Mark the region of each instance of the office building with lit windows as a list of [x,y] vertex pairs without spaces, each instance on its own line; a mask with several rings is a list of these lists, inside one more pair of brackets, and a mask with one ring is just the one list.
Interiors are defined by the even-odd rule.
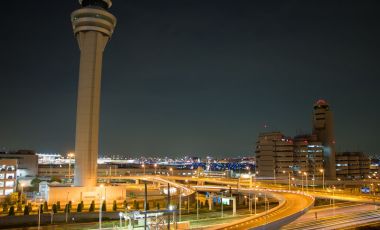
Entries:
[[283,172],[287,172],[292,170],[294,149],[293,143],[292,139],[286,137],[280,132],[272,132],[268,133],[263,133],[259,135],[259,138],[256,144],[256,155],[257,169],[260,177],[274,177],[283,176]]
[[17,160],[13,159],[0,159],[0,199],[16,191],[17,179],[16,173],[17,171]]

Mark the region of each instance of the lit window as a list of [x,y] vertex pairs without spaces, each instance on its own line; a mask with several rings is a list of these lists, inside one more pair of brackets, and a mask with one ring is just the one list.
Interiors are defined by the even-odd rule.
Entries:
[[6,187],[14,187],[14,181],[6,181],[5,186]]
[[6,189],[4,195],[8,195],[14,192],[14,189]]

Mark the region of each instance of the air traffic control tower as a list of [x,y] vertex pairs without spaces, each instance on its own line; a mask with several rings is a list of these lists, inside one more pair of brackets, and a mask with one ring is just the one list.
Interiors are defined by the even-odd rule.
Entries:
[[116,18],[108,10],[112,4],[112,0],[79,0],[81,8],[76,10],[71,14],[71,18],[74,34],[78,42],[80,50],[80,58],[79,79],[77,105],[75,150],[76,158],[74,182],[74,186],[89,187],[94,187],[97,183],[97,170],[98,148],[99,126],[100,95],[101,89],[101,76],[103,52],[113,33],[116,23]]

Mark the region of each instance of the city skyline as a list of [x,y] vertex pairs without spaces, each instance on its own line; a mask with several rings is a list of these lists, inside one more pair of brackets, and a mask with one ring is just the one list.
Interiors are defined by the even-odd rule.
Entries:
[[[253,3],[221,1],[213,5],[211,1],[193,2],[164,1],[159,4],[152,1],[118,2],[118,7],[110,11],[119,18],[118,36],[114,38],[105,52],[100,125],[100,152],[163,154],[209,154],[217,156],[232,153],[253,153],[256,140],[260,132],[278,130],[290,135],[311,132],[313,103],[320,98],[326,99],[334,111],[334,117],[337,151],[358,150],[370,153],[378,153],[377,133],[380,111],[376,104],[380,94],[376,87],[380,84],[376,42],[380,37],[376,26],[380,20],[377,14],[380,4],[374,1],[364,3],[350,2],[338,4],[287,2]],[[11,2],[4,3],[8,9],[2,17],[3,28],[9,31],[2,39],[5,46],[0,59],[4,70],[0,82],[2,112],[0,116],[0,148],[13,149],[33,149],[39,152],[66,152],[74,150],[77,78],[79,58],[75,40],[72,36],[69,14],[77,6],[77,1],[67,1],[56,7],[43,0],[52,9],[48,12],[29,2],[23,4]],[[12,17],[15,12],[22,12],[23,18]]]

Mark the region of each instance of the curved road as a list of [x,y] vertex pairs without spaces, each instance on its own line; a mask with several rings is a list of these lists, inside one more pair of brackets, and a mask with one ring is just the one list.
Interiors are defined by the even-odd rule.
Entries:
[[214,230],[219,229],[254,229],[263,226],[268,225],[268,229],[277,229],[281,226],[285,224],[289,223],[299,216],[306,212],[309,208],[313,206],[314,200],[312,197],[301,194],[295,193],[279,193],[277,194],[283,196],[285,200],[285,204],[276,210],[268,213],[266,216],[266,214],[249,217],[233,222],[233,223],[221,225],[209,228]]

